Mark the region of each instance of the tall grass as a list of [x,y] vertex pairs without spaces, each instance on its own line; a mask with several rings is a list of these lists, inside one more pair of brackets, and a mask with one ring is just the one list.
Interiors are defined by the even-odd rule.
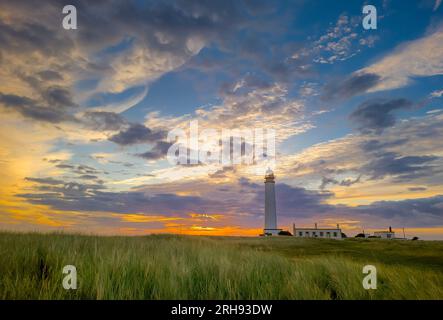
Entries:
[[[434,266],[440,264],[443,257],[439,256],[442,244],[420,242],[421,251],[428,253],[424,263],[394,263],[388,259],[383,263],[383,255],[377,256],[374,250],[364,253],[367,242],[343,241],[322,241],[290,238],[277,239],[218,238],[175,236],[171,235],[138,237],[106,237],[54,234],[24,234],[0,233],[0,299],[7,299],[443,299],[443,271]],[[378,290],[365,290],[362,286],[362,266],[374,261],[378,272]],[[66,290],[62,288],[63,265],[75,265],[78,273],[78,290]],[[409,257],[405,246],[397,255],[402,256],[404,261],[412,261],[414,250],[409,249]],[[387,247],[386,241],[369,243],[374,247]],[[322,248],[334,248],[326,253]],[[409,246],[415,246],[413,242],[408,242]]]

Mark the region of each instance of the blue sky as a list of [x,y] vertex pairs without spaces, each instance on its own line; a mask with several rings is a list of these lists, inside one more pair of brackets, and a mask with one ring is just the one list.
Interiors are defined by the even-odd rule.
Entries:
[[[365,230],[406,227],[410,234],[432,239],[443,238],[443,148],[442,144],[443,54],[443,7],[440,0],[385,1],[112,1],[96,3],[73,1],[78,13],[78,27],[75,31],[62,29],[62,1],[46,1],[35,8],[31,1],[0,4],[0,52],[1,170],[6,173],[2,186],[0,226],[5,229],[30,230],[66,230],[112,234],[142,234],[160,232],[183,232],[191,234],[256,235],[263,225],[263,179],[254,166],[242,165],[176,166],[167,162],[167,133],[176,128],[188,129],[190,121],[198,120],[200,128],[229,129],[256,128],[275,129],[277,134],[277,155],[276,166],[279,225],[286,229],[294,222],[301,225],[335,225],[338,221],[349,234]],[[364,30],[362,8],[369,4],[377,8],[377,30]]]

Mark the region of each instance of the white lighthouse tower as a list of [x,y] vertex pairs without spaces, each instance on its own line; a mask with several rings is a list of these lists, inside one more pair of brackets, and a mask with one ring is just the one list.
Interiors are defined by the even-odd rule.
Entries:
[[276,204],[275,195],[275,177],[272,170],[269,167],[265,175],[265,218],[264,235],[277,235],[282,230],[277,228]]

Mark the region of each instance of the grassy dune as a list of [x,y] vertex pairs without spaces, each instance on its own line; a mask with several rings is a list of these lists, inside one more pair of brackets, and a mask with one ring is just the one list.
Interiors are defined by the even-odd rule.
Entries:
[[[7,299],[443,299],[443,242],[361,240],[351,239],[340,241],[316,239],[274,238],[196,237],[165,235],[138,237],[107,237],[53,234],[26,234],[0,233],[0,299]],[[362,267],[367,264],[376,265],[378,274],[378,290],[365,290],[362,286]],[[69,264],[75,265],[78,273],[78,290],[68,290],[62,288],[62,267]]]

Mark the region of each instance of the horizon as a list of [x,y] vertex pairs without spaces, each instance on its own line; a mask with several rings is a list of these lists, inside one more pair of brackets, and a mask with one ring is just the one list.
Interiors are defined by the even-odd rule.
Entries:
[[[93,233],[97,235],[135,236],[157,234],[217,236],[258,236],[264,228],[265,172],[269,165],[275,173],[277,227],[292,232],[292,223],[299,227],[318,225],[325,227],[339,225],[349,238],[361,232],[385,230],[391,225],[397,235],[416,236],[423,240],[443,240],[443,6],[441,0],[420,0],[404,3],[380,0],[370,2],[377,10],[377,29],[365,29],[364,24],[363,1],[348,2],[264,1],[183,2],[137,1],[88,3],[82,0],[70,2],[77,12],[77,29],[64,29],[63,1],[56,0],[37,4],[29,0],[19,2],[0,2],[0,138],[0,168],[2,175],[0,186],[0,231]],[[238,154],[252,161],[238,164],[235,160],[235,130],[254,132],[252,145],[240,134]],[[223,130],[231,132],[228,142],[230,162],[223,162]],[[184,152],[185,162],[170,159],[174,145]],[[256,151],[262,128],[267,134],[260,156]],[[186,136],[186,143],[178,146],[178,138],[177,131]],[[254,163],[261,156],[272,162]],[[193,142],[193,123],[199,124]],[[269,144],[275,130],[275,145]]]

